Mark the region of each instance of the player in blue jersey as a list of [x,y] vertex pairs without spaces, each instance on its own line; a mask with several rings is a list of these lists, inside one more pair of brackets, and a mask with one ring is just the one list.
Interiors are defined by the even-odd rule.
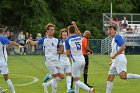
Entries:
[[[58,39],[56,38],[54,38],[55,25],[49,23],[45,28],[47,33],[47,36],[37,41],[33,41],[29,39],[27,41],[29,44],[34,45],[43,44],[43,47],[45,55],[45,64],[53,78],[52,83],[52,93],[56,93],[57,89],[57,82],[63,79],[64,77],[63,65],[62,67],[61,65],[58,58],[59,57],[58,53],[59,54],[63,53],[64,49],[63,51],[63,45],[60,44]],[[44,89],[45,93],[48,93],[47,86],[46,88],[44,84]]]
[[75,84],[75,93],[79,93],[79,88],[81,88],[88,91],[90,93],[95,93],[95,89],[93,88],[88,87],[87,85],[80,81],[80,77],[83,71],[84,71],[85,61],[82,51],[82,37],[81,33],[78,28],[75,22],[73,20],[72,22],[72,26],[71,24],[68,28],[69,37],[66,39],[65,44],[66,50],[66,54],[69,58],[70,56],[72,60],[72,72],[73,80]]
[[6,39],[7,38],[3,36],[4,32],[2,28],[0,28],[0,74],[2,74],[3,75],[5,80],[10,88],[12,93],[16,93],[13,85],[11,80],[10,79],[8,75],[9,71],[7,61],[7,56],[6,45],[10,44],[13,45],[19,46],[20,47],[24,47],[19,45],[21,44],[19,44],[13,41],[8,41],[10,40]]
[[112,46],[111,44],[112,48],[112,51],[110,55],[112,62],[110,65],[110,69],[108,75],[106,90],[106,93],[111,93],[111,91],[113,87],[113,81],[115,77],[115,75],[119,75],[121,79],[131,79],[140,78],[140,75],[136,74],[126,74],[127,68],[127,60],[125,56],[125,53],[124,52],[126,48],[125,45],[123,38],[118,34],[116,34],[116,30],[117,31],[115,27],[114,26],[110,26],[108,29],[109,36],[112,38]]

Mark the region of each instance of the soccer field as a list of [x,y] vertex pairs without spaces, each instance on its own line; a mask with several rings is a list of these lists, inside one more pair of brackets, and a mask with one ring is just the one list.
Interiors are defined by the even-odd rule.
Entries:
[[[44,61],[44,57],[42,56],[9,56],[8,60],[9,68],[10,72],[9,75],[11,78],[15,87],[16,93],[44,93],[42,84],[43,80],[43,79],[48,72],[48,71],[45,66]],[[108,61],[109,63],[110,59],[108,55],[93,55],[91,56],[90,56],[89,75],[88,82],[90,85],[94,85],[94,86],[96,89],[97,93],[105,93],[106,83],[106,79],[109,67]],[[114,85],[112,93],[140,93],[140,79],[130,80],[122,80],[118,77],[116,77],[116,78],[114,81]],[[140,56],[138,55],[127,55],[128,63],[128,73],[135,73],[140,74]],[[66,93],[66,87],[65,78],[64,80],[58,83],[58,92],[56,93]],[[8,89],[7,93],[11,93],[9,87],[7,87],[7,83],[5,82],[4,81],[2,75],[0,77],[0,86],[4,88]],[[81,89],[80,88],[80,93],[88,93],[88,92]],[[49,89],[49,93],[51,93],[51,86]],[[82,76],[81,79],[82,81]]]

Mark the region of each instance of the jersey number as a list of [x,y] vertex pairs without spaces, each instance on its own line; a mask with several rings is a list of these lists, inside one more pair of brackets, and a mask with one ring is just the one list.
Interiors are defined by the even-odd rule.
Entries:
[[80,42],[75,42],[77,49],[77,50],[81,50],[81,46]]

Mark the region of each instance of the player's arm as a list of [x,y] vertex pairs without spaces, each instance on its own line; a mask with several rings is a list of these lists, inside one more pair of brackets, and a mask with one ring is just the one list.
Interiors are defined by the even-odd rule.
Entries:
[[63,54],[64,52],[64,48],[63,44],[60,44],[60,47],[57,52],[59,54]]
[[21,45],[15,42],[16,41],[11,41],[7,39],[4,37],[1,38],[1,43],[4,45],[9,45],[7,44],[14,45],[19,46],[19,47],[23,47],[24,46],[20,46]]
[[66,53],[67,57],[71,58],[70,57],[70,50],[69,39],[66,39],[65,43]]
[[33,46],[38,45],[38,41],[33,41],[29,39],[25,42],[28,43]]
[[16,42],[14,41],[10,41],[9,44],[12,45],[19,46],[20,47],[24,47],[22,46]]
[[85,50],[91,53],[90,54],[94,53],[93,52],[89,47],[89,45],[86,39],[83,38],[82,40],[82,44],[83,44]]
[[112,59],[116,58],[116,56],[120,55],[118,54],[122,54],[122,53],[126,48],[124,44],[122,45],[121,46],[118,52],[116,53],[111,57]]
[[81,35],[81,33],[76,24],[73,20],[72,22],[72,26],[73,25],[75,29],[75,33],[78,35]]
[[66,50],[66,53],[67,57],[71,58],[70,57],[70,50]]

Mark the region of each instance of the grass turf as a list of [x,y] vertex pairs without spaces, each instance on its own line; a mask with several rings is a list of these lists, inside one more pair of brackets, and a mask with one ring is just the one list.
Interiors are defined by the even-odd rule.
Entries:
[[[43,80],[43,79],[48,72],[47,68],[45,66],[44,61],[44,57],[42,56],[38,56],[32,55],[34,56],[29,56],[25,55],[27,56],[9,56],[8,59],[8,64],[10,72],[9,75],[12,81],[15,86],[16,93],[44,93],[42,84]],[[88,82],[90,85],[94,85],[94,86],[96,89],[97,93],[105,93],[106,85],[106,80],[109,67],[108,63],[110,60],[109,56],[107,55],[91,55],[90,58],[89,71]],[[139,91],[140,85],[140,79],[122,80],[117,76],[114,81],[114,86],[112,92],[113,93],[140,93],[140,89]],[[139,55],[127,55],[128,63],[128,74],[129,72],[133,73],[137,73],[140,74],[140,62]],[[65,78],[64,80],[58,83],[58,92],[56,93],[66,93],[66,87]],[[8,89],[7,93],[12,93],[7,85],[7,84],[3,79],[2,75],[0,75],[0,86]],[[23,84],[28,83],[33,81],[33,79],[26,76],[30,76],[35,77],[39,79],[39,81],[35,83],[23,86],[16,86]],[[79,93],[88,93],[88,92],[81,89]],[[49,89],[49,93],[51,93],[51,86]],[[83,81],[83,79],[81,76],[81,81]]]

